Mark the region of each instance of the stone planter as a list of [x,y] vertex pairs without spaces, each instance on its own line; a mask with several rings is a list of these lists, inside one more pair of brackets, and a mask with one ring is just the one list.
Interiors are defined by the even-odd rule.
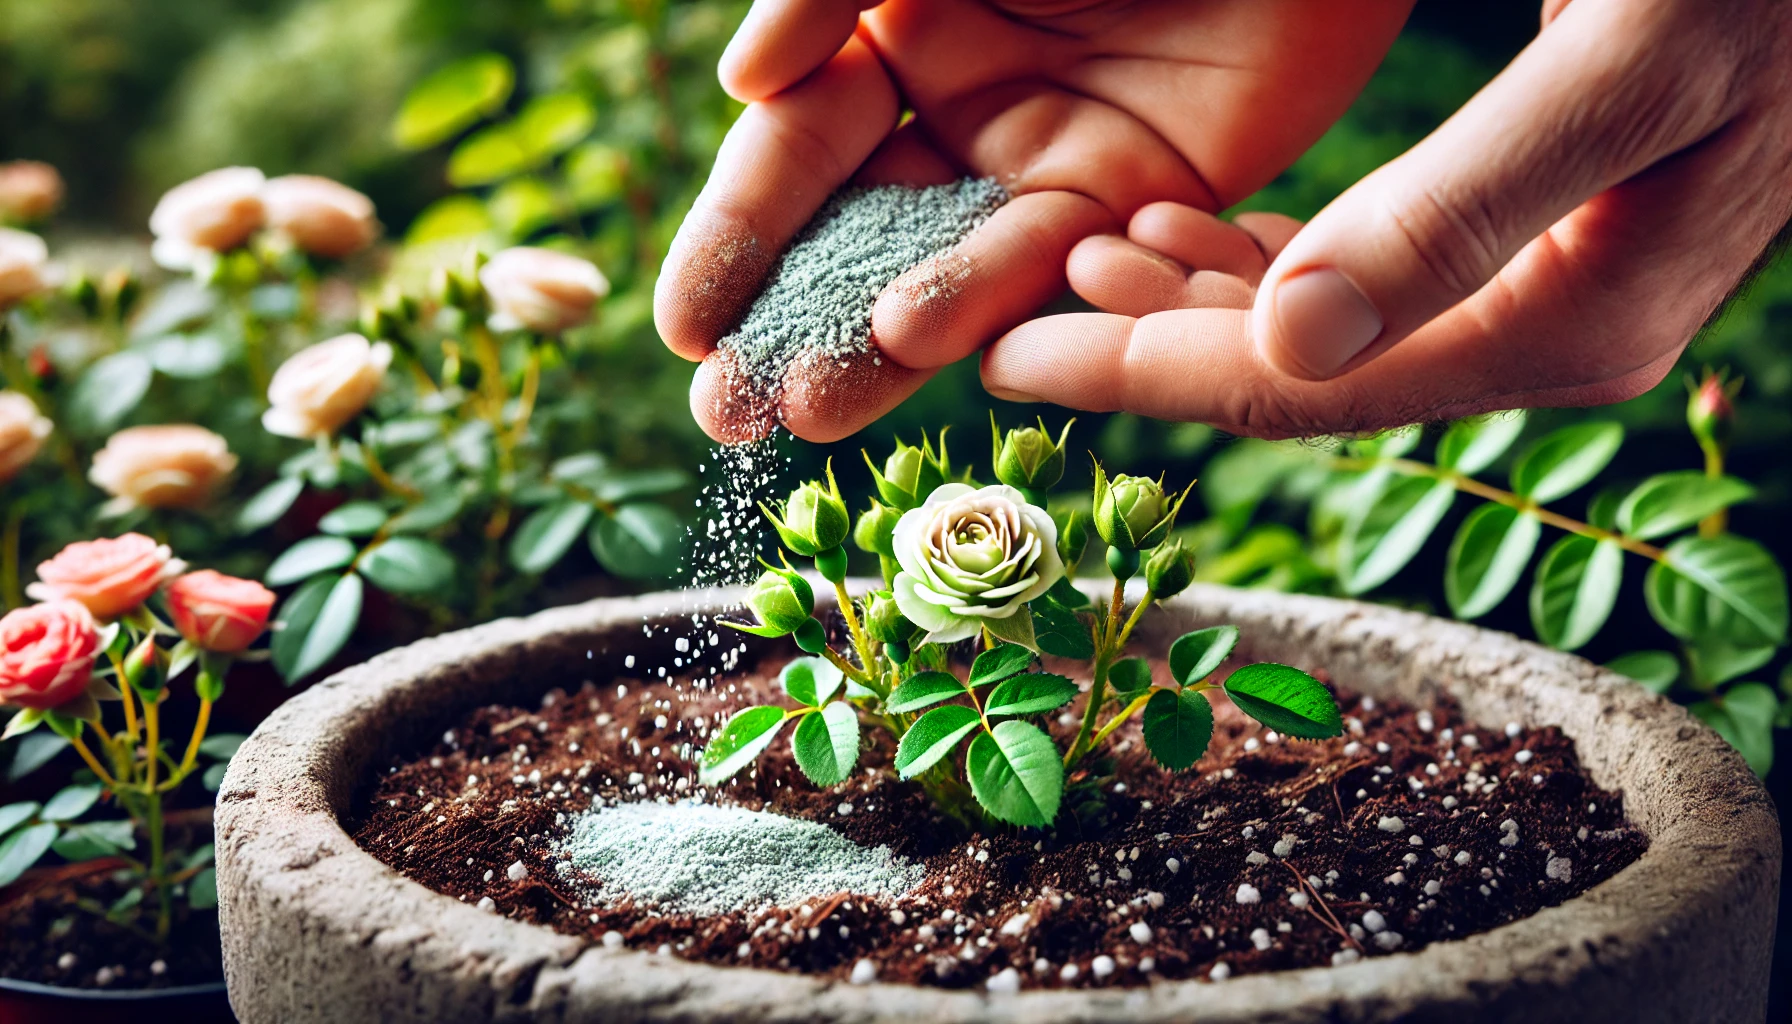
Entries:
[[[1481,935],[1347,966],[1106,991],[1025,993],[1004,996],[878,985],[859,987],[776,972],[702,965],[637,951],[615,950],[485,913],[408,880],[360,850],[339,825],[359,783],[396,753],[419,749],[465,710],[494,701],[528,702],[566,678],[602,678],[627,656],[668,657],[680,618],[733,603],[738,591],[710,591],[597,601],[451,634],[394,651],[336,676],[277,710],[241,748],[218,795],[218,868],[227,975],[233,1008],[249,1024],[491,1021],[1338,1021],[1760,1021],[1766,1004],[1781,854],[1777,815],[1761,786],[1724,742],[1676,706],[1594,665],[1501,634],[1406,612],[1334,600],[1196,587],[1147,618],[1140,645],[1159,648],[1182,631],[1227,620],[1243,627],[1245,657],[1324,668],[1349,686],[1422,704],[1450,693],[1473,721],[1557,725],[1576,740],[1583,764],[1601,786],[1623,792],[1628,812],[1652,842],[1643,858],[1577,899]],[[675,629],[643,637],[643,618],[661,619]]]

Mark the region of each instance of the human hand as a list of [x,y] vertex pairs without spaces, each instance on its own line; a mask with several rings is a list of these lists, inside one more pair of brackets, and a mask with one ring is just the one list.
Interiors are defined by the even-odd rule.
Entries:
[[[672,246],[656,290],[656,322],[669,347],[686,358],[705,360],[692,385],[692,411],[711,436],[736,441],[766,432],[774,418],[805,439],[832,440],[857,430],[911,394],[936,369],[975,351],[1064,291],[1066,256],[1081,239],[1116,229],[1148,202],[1170,201],[1194,210],[1215,211],[1255,191],[1295,158],[1346,108],[1397,33],[1412,0],[1349,0],[1321,5],[1280,0],[758,0],[723,59],[720,77],[730,94],[751,104],[727,136],[710,178]],[[779,252],[833,191],[846,182],[936,184],[967,174],[997,177],[1016,196],[950,254],[916,268],[883,292],[873,315],[873,336],[881,354],[786,380],[778,409],[759,409],[730,392],[716,342],[739,321]],[[916,287],[947,276],[952,288]],[[905,104],[916,116],[897,128]]]
[[1132,218],[1127,235],[1086,240],[1070,256],[1071,285],[1104,312],[1048,317],[1020,326],[985,352],[982,378],[997,396],[1206,422],[1243,435],[1282,436],[1364,430],[1514,407],[1597,405],[1632,398],[1658,383],[1792,215],[1792,6],[1767,0],[1566,0],[1545,4],[1543,32],[1502,74],[1428,139],[1357,184],[1297,231],[1291,220],[1241,216],[1234,227],[1178,203],[1145,207]]

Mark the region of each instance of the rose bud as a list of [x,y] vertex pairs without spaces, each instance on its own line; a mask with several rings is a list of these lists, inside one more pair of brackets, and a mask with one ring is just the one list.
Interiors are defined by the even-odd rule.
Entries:
[[780,515],[762,503],[761,510],[774,527],[786,548],[800,556],[813,557],[839,547],[848,535],[852,520],[829,467],[827,486],[817,481],[808,481],[799,486],[779,508]]
[[82,605],[99,620],[114,620],[138,607],[166,582],[183,572],[186,564],[172,557],[170,549],[139,533],[128,533],[121,536],[68,544],[60,553],[37,567],[39,581],[27,586],[26,594],[40,601],[72,600]]
[[1702,448],[1720,453],[1727,449],[1732,435],[1735,416],[1734,399],[1742,384],[1741,377],[1728,382],[1723,373],[1715,373],[1708,369],[1697,386],[1689,384],[1690,395],[1687,407],[1686,417],[1689,428]]
[[87,689],[100,642],[93,615],[80,603],[67,600],[54,600],[13,610],[0,619],[0,702],[43,711],[58,707],[80,697]]
[[758,625],[724,622],[729,627],[759,636],[776,637],[787,635],[802,627],[814,611],[813,589],[801,575],[792,571],[768,566],[766,571],[755,581],[747,596],[746,603],[758,619]]
[[1098,534],[1112,547],[1131,552],[1155,547],[1167,537],[1188,491],[1173,500],[1164,490],[1160,481],[1122,474],[1109,481],[1099,465],[1096,471],[1093,520]]
[[1032,621],[1025,606],[1051,588],[1065,573],[1056,546],[1056,524],[1044,510],[1026,502],[1018,490],[1005,484],[976,488],[956,482],[936,488],[923,505],[904,514],[895,531],[894,549],[901,568],[892,589],[901,612],[928,633],[927,642],[948,643],[975,637],[984,627],[999,638],[1033,647]]
[[596,266],[589,261],[553,250],[530,247],[515,247],[497,252],[478,272],[478,277],[496,312],[492,325],[500,329],[522,328],[544,334],[563,331],[587,321],[596,302],[609,293],[609,283]]
[[1075,509],[1053,518],[1059,527],[1058,540],[1059,555],[1066,567],[1066,575],[1073,575],[1085,552],[1088,538],[1088,515],[1079,509]]
[[896,450],[887,458],[881,473],[866,454],[865,459],[873,474],[876,487],[884,502],[903,513],[920,506],[939,486],[944,484],[949,473],[949,464],[945,451],[945,440],[942,432],[940,453],[936,456],[929,442],[923,434],[923,445],[919,448],[898,441]]
[[873,498],[870,507],[859,516],[853,530],[854,543],[860,550],[885,557],[894,557],[893,538],[895,526],[901,514]]
[[243,651],[265,631],[276,599],[275,594],[258,582],[228,576],[212,570],[202,570],[177,577],[168,587],[165,595],[176,628],[187,641],[202,650],[223,654],[234,654]]
[[305,348],[280,366],[267,389],[270,408],[263,414],[262,424],[269,432],[283,436],[306,439],[330,435],[360,414],[381,386],[394,354],[387,342],[370,343],[366,337],[351,332]]
[[1187,550],[1181,540],[1172,540],[1157,547],[1146,562],[1144,569],[1148,591],[1154,599],[1163,600],[1172,597],[1186,589],[1193,580],[1195,561],[1193,553]]
[[28,232],[0,227],[0,311],[49,288],[47,245],[41,238]]
[[59,206],[64,194],[63,181],[54,167],[46,163],[29,160],[20,160],[0,164],[0,218],[20,223],[31,223],[45,218]]
[[6,391],[0,393],[0,485],[7,483],[19,474],[36,456],[53,429],[51,421],[40,414],[35,404],[20,392]]
[[240,246],[263,225],[265,213],[261,194],[266,180],[261,171],[246,167],[227,167],[208,172],[172,188],[159,199],[148,224],[156,239],[151,253],[157,263],[174,270],[192,269],[201,252],[221,253]]
[[341,259],[368,247],[380,233],[372,201],[360,192],[327,178],[309,175],[287,175],[268,180],[261,193],[267,225],[289,239],[300,249],[314,256]]
[[88,478],[97,486],[115,497],[111,509],[191,507],[204,503],[238,463],[223,437],[194,425],[160,425],[127,428],[114,434],[94,457]]
[[902,614],[892,592],[885,590],[868,595],[866,606],[866,632],[873,639],[884,644],[885,654],[896,664],[906,664],[912,652],[911,643],[921,635],[920,628]]
[[1009,431],[1005,436],[997,430],[992,413],[992,465],[998,481],[1026,492],[1034,504],[1043,504],[1043,494],[1062,479],[1066,462],[1064,446],[1074,419],[1066,423],[1055,444],[1050,437],[1041,418],[1038,427],[1025,427]]

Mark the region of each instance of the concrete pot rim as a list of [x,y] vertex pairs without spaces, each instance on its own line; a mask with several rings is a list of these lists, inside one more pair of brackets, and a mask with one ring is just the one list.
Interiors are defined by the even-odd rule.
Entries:
[[[228,976],[235,1002],[253,1012],[268,979],[254,976],[252,903],[286,902],[308,927],[340,928],[372,944],[399,942],[408,950],[408,961],[486,970],[498,1001],[530,1009],[590,999],[592,988],[618,985],[640,988],[635,1019],[700,1018],[744,992],[759,1010],[754,1020],[1331,1019],[1304,1015],[1312,1006],[1357,1006],[1361,1019],[1381,1019],[1391,1000],[1471,1004],[1490,980],[1519,979],[1528,986],[1574,985],[1572,973],[1634,956],[1648,959],[1653,944],[1691,939],[1741,902],[1737,928],[1755,928],[1753,901],[1765,897],[1769,948],[1781,842],[1772,802],[1738,756],[1719,737],[1668,701],[1586,661],[1503,634],[1372,604],[1197,586],[1168,605],[1172,618],[1284,623],[1327,639],[1309,660],[1356,655],[1368,669],[1383,661],[1405,700],[1448,691],[1482,724],[1556,724],[1575,737],[1584,764],[1603,787],[1624,789],[1627,809],[1652,845],[1639,860],[1581,897],[1468,939],[1436,943],[1413,953],[1235,979],[1218,985],[1198,981],[1164,982],[1143,989],[1023,992],[1012,996],[878,984],[861,987],[795,974],[700,964],[633,950],[609,950],[574,937],[480,911],[409,880],[356,846],[339,824],[357,781],[345,776],[342,763],[393,715],[394,702],[444,685],[440,680],[504,672],[508,653],[544,644],[608,646],[592,638],[629,630],[640,643],[643,619],[686,620],[694,613],[738,607],[741,590],[666,592],[544,611],[527,619],[501,620],[395,650],[341,672],[277,709],[243,745],[218,793],[219,874]],[[377,739],[348,776],[378,769],[374,760],[400,741]],[[327,893],[345,884],[365,887],[368,898],[333,903]],[[436,706],[436,730],[471,704]],[[1342,682],[1363,686],[1347,666],[1332,670]],[[1279,646],[1300,649],[1301,632]]]

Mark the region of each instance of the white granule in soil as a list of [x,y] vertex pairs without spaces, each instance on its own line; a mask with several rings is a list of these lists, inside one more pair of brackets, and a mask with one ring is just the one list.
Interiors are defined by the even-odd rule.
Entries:
[[822,824],[776,814],[690,802],[626,804],[602,808],[579,815],[558,847],[584,879],[592,904],[613,904],[628,900],[661,910],[707,916],[758,909],[769,905],[792,906],[805,900],[845,892],[872,897],[897,897],[921,883],[926,871],[882,846],[862,847]]
[[[719,341],[719,348],[736,356],[734,388],[752,393],[774,396],[781,389],[786,369],[799,360],[838,360],[870,350],[872,309],[879,294],[902,273],[952,248],[1009,199],[1009,193],[993,179],[966,178],[952,183],[917,188],[897,185],[847,189],[835,194],[807,225],[774,266],[763,289],[736,330]],[[921,299],[947,293],[953,286],[950,273],[942,270],[942,280],[928,283]]]

